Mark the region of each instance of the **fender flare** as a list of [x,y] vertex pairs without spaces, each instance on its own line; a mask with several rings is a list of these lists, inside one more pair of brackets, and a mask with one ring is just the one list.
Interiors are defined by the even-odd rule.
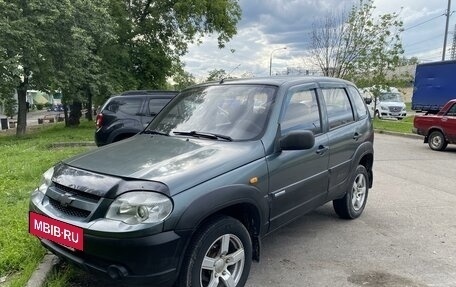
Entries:
[[214,214],[232,206],[241,205],[246,205],[255,209],[258,222],[257,221],[258,234],[262,234],[266,232],[265,224],[267,224],[269,216],[269,204],[265,194],[262,194],[258,188],[248,185],[239,184],[235,185],[227,186],[215,189],[207,193],[202,194],[192,202],[188,206],[177,221],[175,228],[177,230],[186,230],[190,229],[194,231],[208,218]]

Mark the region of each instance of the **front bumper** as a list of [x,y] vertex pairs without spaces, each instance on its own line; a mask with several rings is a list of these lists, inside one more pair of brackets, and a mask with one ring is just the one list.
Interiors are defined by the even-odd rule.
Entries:
[[380,110],[381,117],[390,118],[403,118],[407,116],[407,113],[405,112],[400,112],[396,113],[388,111],[382,110]]
[[[87,230],[85,228],[84,233],[84,251],[71,250],[59,244],[45,239],[39,238],[43,246],[58,256],[73,263],[87,271],[113,279],[124,281],[129,284],[142,284],[146,283],[150,286],[171,286],[177,278],[179,272],[178,267],[184,252],[187,240],[191,233],[185,231],[177,233],[173,231],[169,231],[137,238],[110,238],[86,234]],[[36,205],[30,202],[30,211],[43,214]]]

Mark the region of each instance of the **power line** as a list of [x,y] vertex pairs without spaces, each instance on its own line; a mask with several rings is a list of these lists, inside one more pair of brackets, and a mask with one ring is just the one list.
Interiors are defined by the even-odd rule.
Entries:
[[[422,43],[427,42],[431,40],[432,40],[443,37],[444,35],[444,33],[440,34],[436,36],[422,40],[415,42],[412,43],[407,45],[406,47],[408,48]],[[404,48],[405,50],[405,47]]]
[[419,26],[427,23],[438,18],[446,15],[446,13],[444,13],[439,15],[422,22],[416,24],[411,26],[404,29],[403,31],[405,31],[415,28]]

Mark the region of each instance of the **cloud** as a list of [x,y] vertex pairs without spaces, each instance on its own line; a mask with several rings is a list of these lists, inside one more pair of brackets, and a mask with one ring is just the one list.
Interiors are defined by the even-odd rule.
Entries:
[[[272,69],[273,73],[282,71],[288,67],[297,67],[312,68],[307,59],[310,33],[314,22],[323,18],[330,13],[338,13],[338,11],[349,11],[358,0],[255,0],[240,0],[242,11],[242,19],[238,26],[238,34],[227,44],[225,49],[218,49],[216,37],[204,37],[202,45],[191,45],[189,52],[183,59],[186,64],[186,70],[200,78],[205,78],[210,70],[217,69],[224,69],[227,73],[234,69],[232,75],[239,76],[245,73],[251,73],[257,76],[264,76],[269,75],[269,63],[271,52],[275,49],[286,46],[288,49],[274,52]],[[445,17],[441,17],[427,23],[403,32],[402,36],[407,57],[418,55],[438,60],[437,51],[443,44],[444,24]],[[377,8],[376,15],[395,12],[399,14],[404,23],[404,27],[409,27],[420,23],[438,15],[446,10],[446,4],[441,1],[415,0],[375,0],[374,4]],[[229,50],[235,49],[234,54]]]

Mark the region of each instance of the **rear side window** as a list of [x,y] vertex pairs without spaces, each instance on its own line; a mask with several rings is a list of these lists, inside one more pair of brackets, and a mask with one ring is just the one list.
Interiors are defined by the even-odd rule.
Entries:
[[348,89],[351,94],[353,98],[354,109],[356,112],[359,118],[363,118],[368,115],[368,111],[365,104],[363,99],[359,92],[355,87],[351,86],[349,86]]
[[348,94],[344,88],[326,88],[321,90],[322,91],[325,102],[326,107],[328,116],[329,128],[332,129],[354,122],[354,115],[351,103]]
[[149,110],[149,115],[154,116],[160,112],[163,107],[170,101],[170,99],[162,98],[155,99],[153,98],[149,100],[149,106],[148,104]]
[[119,97],[112,100],[109,103],[106,107],[105,110],[112,111],[110,112],[116,113],[120,112],[129,115],[135,115],[140,112],[141,106],[143,100],[144,99],[140,98]]

